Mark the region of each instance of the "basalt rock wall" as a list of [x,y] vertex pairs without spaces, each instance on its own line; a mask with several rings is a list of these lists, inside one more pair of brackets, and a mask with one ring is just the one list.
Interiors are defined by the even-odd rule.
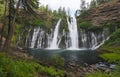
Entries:
[[97,26],[101,24],[110,23],[120,23],[120,0],[115,0],[111,1],[112,2],[102,4],[94,8],[88,10],[84,15],[85,16],[79,16],[78,18],[78,22],[87,21],[91,22],[94,26]]

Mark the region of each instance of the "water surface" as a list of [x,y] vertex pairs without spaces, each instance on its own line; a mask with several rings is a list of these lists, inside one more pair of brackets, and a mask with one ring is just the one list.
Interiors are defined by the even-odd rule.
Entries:
[[55,50],[41,49],[29,49],[28,52],[29,54],[40,60],[46,62],[44,61],[49,61],[53,55],[59,55],[65,59],[65,62],[70,62],[80,64],[84,63],[93,64],[98,62],[99,60],[97,56],[97,52],[94,50],[95,51],[91,50],[65,50],[61,49]]

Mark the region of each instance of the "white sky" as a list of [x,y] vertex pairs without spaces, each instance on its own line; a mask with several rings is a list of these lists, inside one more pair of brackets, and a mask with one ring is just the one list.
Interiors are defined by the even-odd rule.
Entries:
[[[74,14],[77,9],[80,9],[80,0],[40,0],[41,5],[47,5],[53,10],[57,10],[61,5],[61,7],[65,7],[67,9],[65,10],[70,9],[70,13],[73,14]],[[86,0],[86,2],[90,2],[92,0]]]

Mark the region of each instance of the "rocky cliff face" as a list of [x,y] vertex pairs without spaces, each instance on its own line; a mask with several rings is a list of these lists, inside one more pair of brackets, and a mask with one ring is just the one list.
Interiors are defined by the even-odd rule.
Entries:
[[88,21],[93,22],[91,23],[95,26],[101,25],[99,24],[110,23],[118,23],[119,22],[120,24],[120,0],[116,0],[112,1],[108,3],[102,4],[98,6],[87,11],[84,15],[85,16],[80,17],[82,16],[79,17],[78,22],[84,21]]

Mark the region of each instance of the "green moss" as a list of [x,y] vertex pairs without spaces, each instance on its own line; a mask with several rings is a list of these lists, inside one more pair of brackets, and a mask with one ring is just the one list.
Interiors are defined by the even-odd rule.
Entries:
[[109,46],[102,46],[100,49],[101,52],[102,50],[105,54],[106,52],[109,53],[113,53],[120,54],[120,47],[118,46],[119,47]]
[[120,62],[120,54],[112,53],[108,53],[104,54],[101,54],[100,57],[106,60],[111,63],[114,63],[119,64]]
[[4,14],[4,4],[1,4],[0,2],[0,20],[1,20]]

